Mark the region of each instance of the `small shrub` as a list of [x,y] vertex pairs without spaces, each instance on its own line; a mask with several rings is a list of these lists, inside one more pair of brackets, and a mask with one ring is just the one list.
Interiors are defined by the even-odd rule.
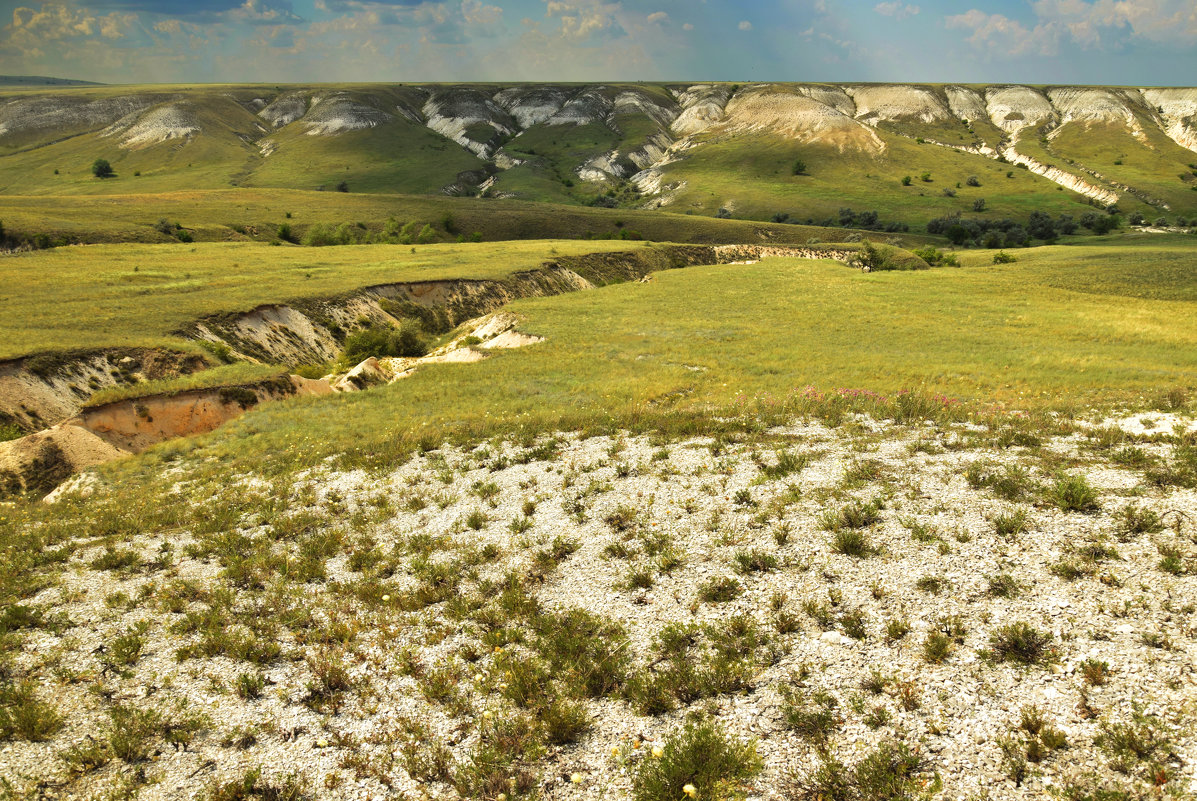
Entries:
[[953,650],[953,642],[949,636],[936,630],[927,636],[922,647],[922,654],[925,660],[932,664],[940,664],[946,660]]
[[641,762],[633,779],[632,797],[637,801],[674,801],[687,798],[697,801],[720,801],[744,798],[747,794],[745,784],[761,772],[762,764],[753,742],[743,743],[723,735],[712,720],[700,717],[690,717],[680,731],[676,731],[665,741],[661,758],[646,756]]
[[743,588],[739,581],[730,577],[720,577],[708,580],[699,586],[698,595],[701,601],[712,603],[718,603],[732,601],[743,592]]
[[787,684],[781,684],[779,690],[783,699],[781,710],[785,724],[800,737],[817,745],[825,744],[841,723],[837,710],[838,703],[833,695],[821,690],[807,696],[799,689]]
[[837,553],[856,558],[866,558],[877,553],[876,548],[870,544],[868,537],[864,532],[854,529],[844,529],[837,532],[833,540],[832,549]]
[[1009,661],[1030,665],[1047,662],[1055,658],[1057,653],[1054,644],[1054,636],[1049,632],[1042,632],[1025,622],[1017,622],[1000,628],[991,635],[990,642],[986,655],[994,661],[1002,662]]
[[1119,540],[1125,542],[1138,535],[1162,532],[1164,527],[1159,515],[1151,509],[1142,509],[1128,503],[1117,516],[1118,526],[1117,531]]
[[754,572],[766,572],[778,569],[779,565],[777,558],[771,554],[758,550],[740,551],[735,554],[736,570],[743,574]]
[[1022,585],[1013,575],[1002,573],[987,578],[987,592],[991,597],[1011,598],[1016,597],[1021,591]]
[[1091,658],[1085,660],[1082,664],[1082,675],[1085,681],[1088,686],[1102,686],[1107,683],[1110,672],[1110,668],[1107,662]]
[[33,742],[49,740],[64,726],[64,719],[53,704],[38,698],[34,681],[12,684],[4,683],[0,678],[0,741],[11,740],[23,740]]
[[993,255],[993,264],[1008,264],[1017,262],[1017,257],[1004,251],[1000,251]]
[[1064,474],[1058,477],[1053,485],[1047,490],[1046,499],[1063,511],[1091,512],[1100,509],[1100,505],[1097,492],[1088,482],[1085,476]]
[[880,743],[853,766],[849,767],[830,754],[825,754],[819,767],[806,773],[793,772],[787,778],[786,798],[796,801],[906,801],[929,796],[929,792],[939,790],[938,776],[931,780],[923,776],[928,766],[923,757],[904,743],[885,740]]
[[996,534],[1005,537],[1014,537],[1028,530],[1028,520],[1026,511],[1020,508],[1009,512],[996,515],[992,518]]
[[398,328],[390,326],[373,326],[356,331],[346,338],[341,357],[341,362],[346,365],[355,365],[368,358],[399,357],[416,357],[425,355],[428,351],[429,345],[427,337],[420,323],[415,320],[404,320]]
[[115,173],[113,168],[107,160],[102,158],[98,158],[93,163],[91,169],[94,176],[101,179],[112,177]]
[[261,674],[240,673],[235,680],[235,689],[238,696],[244,700],[251,700],[260,698],[266,683],[266,678]]
[[299,777],[293,775],[271,781],[263,779],[261,768],[253,768],[245,773],[241,778],[223,782],[214,782],[207,790],[206,801],[253,801],[257,799],[264,801],[301,801],[310,797]]

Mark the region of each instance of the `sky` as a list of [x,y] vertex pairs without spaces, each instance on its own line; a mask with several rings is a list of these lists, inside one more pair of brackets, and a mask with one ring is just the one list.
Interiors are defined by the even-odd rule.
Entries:
[[1197,0],[638,0],[105,0],[0,0],[0,74],[53,76],[111,83],[522,81],[829,81],[1197,85]]

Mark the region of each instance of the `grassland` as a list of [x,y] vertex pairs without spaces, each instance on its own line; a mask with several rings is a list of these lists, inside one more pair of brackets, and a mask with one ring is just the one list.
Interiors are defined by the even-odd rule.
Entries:
[[0,276],[5,308],[12,311],[0,323],[0,358],[10,358],[38,351],[165,343],[172,332],[204,315],[253,309],[258,305],[302,298],[322,298],[381,283],[452,278],[500,278],[517,271],[533,268],[552,256],[635,248],[640,242],[521,241],[517,242],[402,247],[385,245],[324,248],[272,247],[251,242],[193,245],[102,245],[22,253],[0,259]]
[[[838,151],[831,146],[801,143],[772,135],[720,138],[704,145],[692,158],[685,158],[664,168],[667,181],[687,181],[687,187],[679,192],[673,207],[711,216],[725,206],[738,218],[768,219],[776,213],[786,213],[800,220],[836,218],[840,208],[878,211],[883,223],[898,222],[910,225],[912,231],[921,231],[928,220],[957,213],[980,218],[1025,218],[1033,211],[1078,216],[1092,210],[1086,199],[1035,175],[1006,163],[882,132],[888,148],[882,156]],[[800,158],[808,165],[806,175],[792,176],[792,163]],[[973,211],[978,198],[986,201],[984,215]],[[968,186],[968,178],[976,176],[981,186]],[[904,177],[913,178],[909,187],[901,184]],[[951,198],[943,193],[945,189],[956,193]],[[929,183],[920,179],[929,173]]]
[[[153,229],[161,218],[180,225],[198,241],[275,241],[279,226],[286,223],[300,236],[313,224],[360,224],[377,233],[389,219],[432,223],[440,240],[455,241],[458,236],[480,234],[484,241],[559,238],[568,239],[611,238],[626,230],[649,240],[703,243],[740,243],[770,241],[802,244],[813,238],[835,242],[848,234],[842,229],[714,219],[702,216],[631,209],[606,209],[524,201],[406,195],[327,192],[280,189],[229,189],[88,197],[0,195],[0,219],[9,233],[27,238],[44,233],[52,240],[87,243],[124,242],[171,242],[172,238]],[[915,234],[901,237],[908,243],[932,241],[934,237]],[[445,230],[445,217],[451,217],[453,232]]]
[[1037,248],[1020,252],[1018,263],[996,267],[985,250],[962,254],[962,267],[919,272],[863,274],[835,263],[780,259],[749,265],[702,267],[658,273],[652,283],[616,285],[591,292],[516,302],[509,308],[527,318],[523,328],[547,341],[470,365],[434,365],[378,391],[271,405],[198,440],[164,446],[169,458],[194,448],[227,464],[253,464],[269,453],[277,466],[336,456],[346,463],[395,459],[429,437],[480,437],[554,430],[699,426],[725,411],[783,404],[805,386],[859,388],[887,394],[905,390],[952,396],[973,409],[1011,408],[1033,410],[1148,403],[1167,389],[1197,385],[1197,331],[1190,323],[1197,300],[1196,255],[1185,237],[1160,238],[1149,253],[1129,244]]

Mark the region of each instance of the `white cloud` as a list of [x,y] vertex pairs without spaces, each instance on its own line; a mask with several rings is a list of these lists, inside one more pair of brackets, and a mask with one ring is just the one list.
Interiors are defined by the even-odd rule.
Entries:
[[742,31],[752,31],[753,27],[752,23],[746,20],[739,22],[738,28]]
[[1030,5],[1036,20],[1030,26],[1000,14],[990,14],[977,9],[944,18],[946,27],[973,31],[967,39],[974,45],[987,47],[1008,55],[1037,52],[1043,55],[1056,55],[1063,40],[1071,41],[1085,48],[1101,49],[1119,44],[1122,40],[1136,38],[1159,43],[1197,45],[1197,5],[1189,0],[1035,0]]
[[650,23],[663,23],[669,19],[669,15],[663,11],[659,11],[649,14],[646,19]]
[[905,19],[919,14],[921,10],[919,6],[906,4],[896,0],[893,2],[883,2],[879,3],[875,6],[874,11],[879,14],[885,16],[893,17],[899,20]]
[[683,26],[683,30],[688,31],[692,31],[694,30],[694,26],[690,23],[685,23]]

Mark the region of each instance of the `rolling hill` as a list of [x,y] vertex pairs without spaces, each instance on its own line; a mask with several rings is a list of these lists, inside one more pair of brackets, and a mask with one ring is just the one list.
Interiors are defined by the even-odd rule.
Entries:
[[[820,84],[374,85],[29,88],[0,90],[0,195],[154,194],[168,191],[249,187],[509,198],[562,204],[654,208],[698,215],[819,222],[835,219],[843,207],[877,212],[881,227],[918,226],[941,216],[1024,217],[1031,211],[1077,215],[1093,205],[1182,226],[1197,213],[1197,89],[928,85]],[[89,170],[96,157],[111,161],[116,177],[100,181]]]

